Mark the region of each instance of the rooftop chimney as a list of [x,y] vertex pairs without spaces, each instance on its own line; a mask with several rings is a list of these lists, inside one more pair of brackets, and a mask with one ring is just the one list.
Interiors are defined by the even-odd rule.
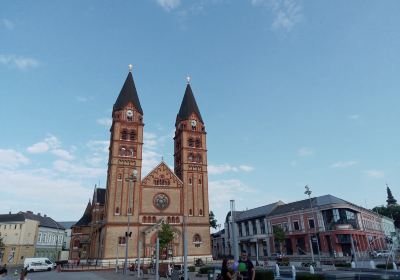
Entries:
[[27,213],[32,214],[34,213],[31,211],[26,211]]
[[44,217],[47,217],[46,213],[45,215],[44,213]]
[[41,216],[41,213],[37,213],[38,216]]

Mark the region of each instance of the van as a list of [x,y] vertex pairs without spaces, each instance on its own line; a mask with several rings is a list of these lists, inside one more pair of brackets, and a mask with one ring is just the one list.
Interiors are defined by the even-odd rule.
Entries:
[[55,268],[56,266],[56,264],[52,262],[47,258],[43,258],[38,257],[40,258],[26,258],[24,261],[24,267],[28,269],[28,271],[32,271],[47,270],[49,271]]

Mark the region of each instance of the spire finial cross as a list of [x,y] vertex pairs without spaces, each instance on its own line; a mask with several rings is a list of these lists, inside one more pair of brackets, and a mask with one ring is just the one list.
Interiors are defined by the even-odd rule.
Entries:
[[192,77],[188,75],[186,78],[187,82],[187,84],[190,84],[191,78]]
[[130,64],[128,65],[129,69],[129,72],[132,72],[133,66],[134,65]]

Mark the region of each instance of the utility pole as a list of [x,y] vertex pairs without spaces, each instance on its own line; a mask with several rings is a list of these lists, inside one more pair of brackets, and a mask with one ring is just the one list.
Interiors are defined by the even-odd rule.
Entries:
[[230,200],[231,215],[230,217],[232,233],[232,243],[234,255],[234,260],[237,261],[239,260],[238,244],[237,240],[236,231],[235,210],[235,200]]
[[[316,240],[318,256],[320,262],[321,262],[321,258],[319,244],[317,228],[317,223],[319,228],[319,224],[315,215],[315,212],[312,205],[311,194],[312,192],[308,185],[305,186],[306,191],[304,193],[309,196],[310,209],[311,209],[314,220],[314,231]],[[311,245],[311,250],[313,262],[314,262],[313,250],[312,243],[312,237],[310,237]]]
[[132,175],[125,179],[129,182],[128,189],[128,201],[127,222],[127,230],[125,234],[125,256],[124,269],[123,274],[125,275],[127,274],[128,266],[128,252],[129,238],[131,237],[130,226],[130,217],[132,214],[132,210],[133,206],[131,202],[132,202],[132,192],[131,194],[132,186],[132,182],[133,184],[133,189],[137,178],[137,171],[135,166],[133,169]]
[[188,236],[187,229],[187,217],[185,214],[183,218],[184,220],[184,280],[188,280],[188,260],[187,262],[188,256],[188,241],[187,234]]

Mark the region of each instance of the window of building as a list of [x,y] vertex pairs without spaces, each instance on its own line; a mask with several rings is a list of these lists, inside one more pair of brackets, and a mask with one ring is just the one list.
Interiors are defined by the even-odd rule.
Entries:
[[309,219],[308,221],[309,227],[310,229],[314,229],[315,228],[314,219]]
[[300,228],[299,221],[295,221],[293,222],[294,230],[298,230],[296,231],[300,230]]
[[196,158],[196,162],[199,162],[199,164],[202,160],[202,156],[199,154],[197,154]]
[[154,223],[156,223],[156,218],[157,217],[153,216],[152,221]]
[[195,147],[198,148],[202,147],[201,146],[201,140],[200,139],[196,139],[195,143]]
[[121,245],[125,245],[126,243],[126,237],[122,236],[124,237],[119,237],[118,240],[118,244]]
[[115,215],[119,215],[120,214],[120,210],[119,207],[116,207],[115,210]]
[[262,220],[261,218],[260,223],[261,234],[265,234],[265,222],[263,218]]
[[251,221],[252,225],[252,234],[254,235],[258,234],[257,233],[256,221],[254,220]]
[[132,214],[132,208],[130,206],[128,209],[128,214]]
[[132,130],[129,135],[129,139],[132,141],[136,139],[136,132],[133,130]]
[[245,228],[246,236],[249,236],[250,234],[249,227],[249,223],[247,222],[245,222]]
[[202,183],[202,180],[200,178],[198,181],[199,185],[203,184]]
[[194,138],[189,138],[188,141],[188,146],[190,147],[194,147],[195,143],[193,139]]
[[126,154],[126,148],[125,147],[121,147],[119,151],[119,155],[121,156],[125,156]]
[[135,157],[136,156],[135,149],[132,147],[130,147],[129,150],[129,156],[131,157]]
[[203,216],[203,212],[201,208],[199,211],[199,215],[202,216]]
[[192,216],[193,214],[192,209],[189,209],[189,216]]
[[188,156],[188,160],[189,162],[193,162],[193,155],[191,152]]
[[282,223],[282,227],[285,232],[288,232],[289,231],[288,224],[289,223],[286,222]]
[[123,140],[127,140],[128,134],[127,130],[123,130],[121,133],[121,139]]
[[192,183],[192,179],[190,177],[189,179],[189,185],[193,184]]
[[122,174],[118,174],[118,176],[117,180],[120,181],[122,180]]

